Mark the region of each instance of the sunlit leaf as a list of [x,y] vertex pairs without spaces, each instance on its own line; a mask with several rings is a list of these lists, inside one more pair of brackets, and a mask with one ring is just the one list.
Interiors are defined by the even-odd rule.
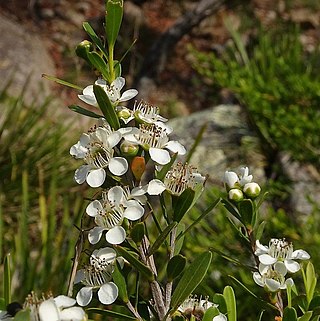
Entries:
[[173,217],[174,221],[179,222],[181,221],[184,216],[188,211],[190,208],[195,196],[195,191],[190,188],[186,188],[181,195],[172,197],[173,207]]
[[53,81],[59,84],[69,87],[79,90],[83,90],[84,89],[74,84],[68,82],[64,80],[62,80],[53,76],[48,75],[46,74],[42,74],[42,77],[47,79],[51,81]]
[[73,111],[82,115],[87,116],[93,118],[101,118],[104,116],[95,113],[80,106],[76,105],[72,105],[68,106],[68,108]]
[[106,62],[103,59],[98,53],[93,51],[94,52],[88,52],[88,58],[92,66],[100,72],[106,80],[109,80],[110,76],[108,70]]
[[29,321],[30,319],[30,311],[29,309],[25,309],[25,310],[18,311],[16,315],[15,315],[13,320],[16,321]]
[[224,296],[226,303],[227,309],[228,321],[237,321],[237,316],[236,301],[234,291],[232,287],[231,286],[227,286],[224,288],[223,295]]
[[125,303],[129,302],[128,295],[126,281],[123,275],[122,274],[120,266],[118,262],[117,261],[113,272],[112,275],[113,280],[116,284],[118,288],[119,294],[118,292],[118,297]]
[[219,312],[218,308],[214,307],[210,307],[210,308],[206,310],[204,316],[203,315],[202,321],[212,321],[214,317],[220,314],[220,310]]
[[122,20],[123,12],[123,0],[107,0],[106,7],[106,23],[105,25],[107,41],[109,46],[113,47],[117,39],[121,24]]
[[117,312],[109,310],[105,310],[97,308],[89,308],[85,310],[87,311],[85,312],[92,313],[102,315],[108,317],[117,319],[122,320],[138,320],[134,317],[130,316]]

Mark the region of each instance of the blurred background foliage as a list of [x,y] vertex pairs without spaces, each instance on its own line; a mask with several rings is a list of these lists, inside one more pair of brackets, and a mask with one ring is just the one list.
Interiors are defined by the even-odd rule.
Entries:
[[[49,98],[41,103],[25,104],[22,93],[16,97],[8,96],[6,86],[0,93],[1,116],[0,121],[0,251],[1,262],[6,254],[11,253],[13,260],[13,299],[22,301],[31,290],[42,291],[51,290],[55,293],[65,293],[78,232],[72,225],[79,225],[84,209],[85,190],[73,182],[73,172],[77,165],[69,156],[69,147],[79,138],[79,130],[72,130],[73,125],[56,114],[56,105]],[[220,89],[228,89],[234,97],[244,108],[251,126],[260,137],[260,146],[271,165],[275,162],[275,155],[283,151],[289,152],[292,158],[319,167],[320,142],[319,137],[320,119],[319,115],[320,97],[320,56],[318,48],[310,52],[301,43],[301,31],[298,26],[279,20],[274,21],[271,26],[264,26],[251,17],[249,8],[243,12],[243,23],[238,32],[226,23],[233,39],[219,51],[213,50],[203,52],[194,48],[190,50],[193,68],[199,75],[192,77],[196,94],[205,96],[205,100],[220,103]],[[209,248],[215,252],[214,259],[206,280],[197,290],[198,294],[211,296],[216,292],[221,292],[225,284],[233,284],[229,275],[236,277],[261,298],[266,298],[264,291],[254,284],[250,270],[246,266],[253,264],[252,259],[241,245],[232,226],[228,223],[227,214],[221,205],[186,236],[184,254],[191,260],[199,252]],[[302,220],[297,220],[282,209],[264,208],[262,215],[267,222],[262,244],[266,244],[271,237],[285,237],[294,242],[295,249],[302,248],[310,252],[316,271],[320,271],[319,261],[320,227],[319,205],[315,203],[313,212]],[[263,304],[235,284],[235,290],[238,301],[239,320],[256,321]],[[185,224],[191,224],[223,191],[209,185],[198,206],[191,213]],[[319,1],[303,1],[303,6],[319,11]],[[182,82],[178,89],[189,93],[193,91]],[[232,262],[218,254],[220,252],[240,262]],[[250,38],[244,42],[243,37],[250,27]],[[178,103],[169,95],[173,107]],[[284,1],[288,8],[292,5],[291,1]],[[278,197],[275,189],[270,192]],[[139,42],[145,42],[142,37]],[[199,85],[203,91],[198,91]]]

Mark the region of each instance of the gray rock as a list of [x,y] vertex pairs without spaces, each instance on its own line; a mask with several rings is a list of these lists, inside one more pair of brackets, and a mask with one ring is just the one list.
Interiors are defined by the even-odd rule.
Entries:
[[46,49],[45,42],[32,30],[28,30],[20,24],[9,19],[4,16],[0,15],[0,32],[1,36],[0,47],[0,78],[1,80],[0,89],[4,87],[7,82],[12,78],[13,80],[9,90],[12,95],[17,96],[20,94],[21,90],[27,82],[27,90],[25,96],[26,101],[31,102],[34,98],[41,100],[45,98],[49,93],[49,81],[44,81],[41,77],[42,73],[47,73],[53,75],[55,74],[54,64]]

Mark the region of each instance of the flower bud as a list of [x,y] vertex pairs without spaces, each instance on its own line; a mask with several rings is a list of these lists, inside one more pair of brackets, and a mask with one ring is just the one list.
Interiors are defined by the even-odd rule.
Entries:
[[135,156],[131,163],[131,169],[133,174],[136,179],[136,180],[140,181],[143,174],[146,166],[144,157],[139,156]]
[[88,62],[89,60],[87,54],[89,52],[93,50],[93,46],[91,42],[87,40],[84,40],[78,44],[75,50],[77,56],[82,58]]
[[132,143],[125,141],[120,145],[120,149],[123,156],[136,156],[139,150],[139,146],[133,143]]
[[226,186],[227,190],[232,189],[239,183],[239,179],[237,174],[234,172],[230,171],[226,171],[224,174],[223,182],[227,185]]
[[250,198],[255,198],[260,194],[261,190],[260,186],[256,183],[253,182],[245,184],[243,188],[243,192]]
[[118,117],[120,118],[127,119],[131,117],[131,115],[130,110],[126,108],[122,108],[121,110],[117,112]]
[[234,188],[230,190],[229,191],[228,196],[230,200],[237,202],[238,202],[242,200],[243,200],[243,192],[239,189]]

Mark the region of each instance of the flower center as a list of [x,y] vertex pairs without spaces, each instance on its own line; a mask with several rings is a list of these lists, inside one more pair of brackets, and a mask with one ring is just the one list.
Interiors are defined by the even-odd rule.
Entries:
[[278,259],[283,260],[290,258],[292,254],[293,250],[293,248],[292,243],[287,242],[285,239],[271,239],[269,243],[269,254],[273,257]]
[[161,148],[167,143],[168,139],[167,135],[163,129],[153,124],[149,125],[141,124],[139,133],[136,138],[140,141],[141,145],[145,146],[147,148],[153,147],[156,148]]
[[143,101],[138,102],[140,103],[135,102],[134,107],[134,113],[139,117],[141,116],[148,119],[151,122],[156,121],[159,114],[159,108],[148,103]]
[[97,257],[91,256],[90,259],[90,264],[85,266],[84,268],[85,272],[84,273],[85,277],[82,281],[83,284],[87,286],[98,287],[102,286],[108,282],[112,279],[113,265],[110,263],[105,260],[107,259],[102,259]]
[[28,294],[27,298],[25,300],[23,307],[25,309],[29,309],[30,311],[30,321],[40,321],[39,311],[39,307],[42,302],[51,298],[53,298],[53,296],[51,292],[50,292],[46,294],[41,294],[43,295],[39,298],[32,290],[31,294]]
[[113,155],[113,150],[105,147],[102,142],[97,142],[97,141],[89,144],[88,148],[89,150],[85,157],[85,162],[89,165],[91,165],[97,168],[104,168],[108,166],[109,162]]

